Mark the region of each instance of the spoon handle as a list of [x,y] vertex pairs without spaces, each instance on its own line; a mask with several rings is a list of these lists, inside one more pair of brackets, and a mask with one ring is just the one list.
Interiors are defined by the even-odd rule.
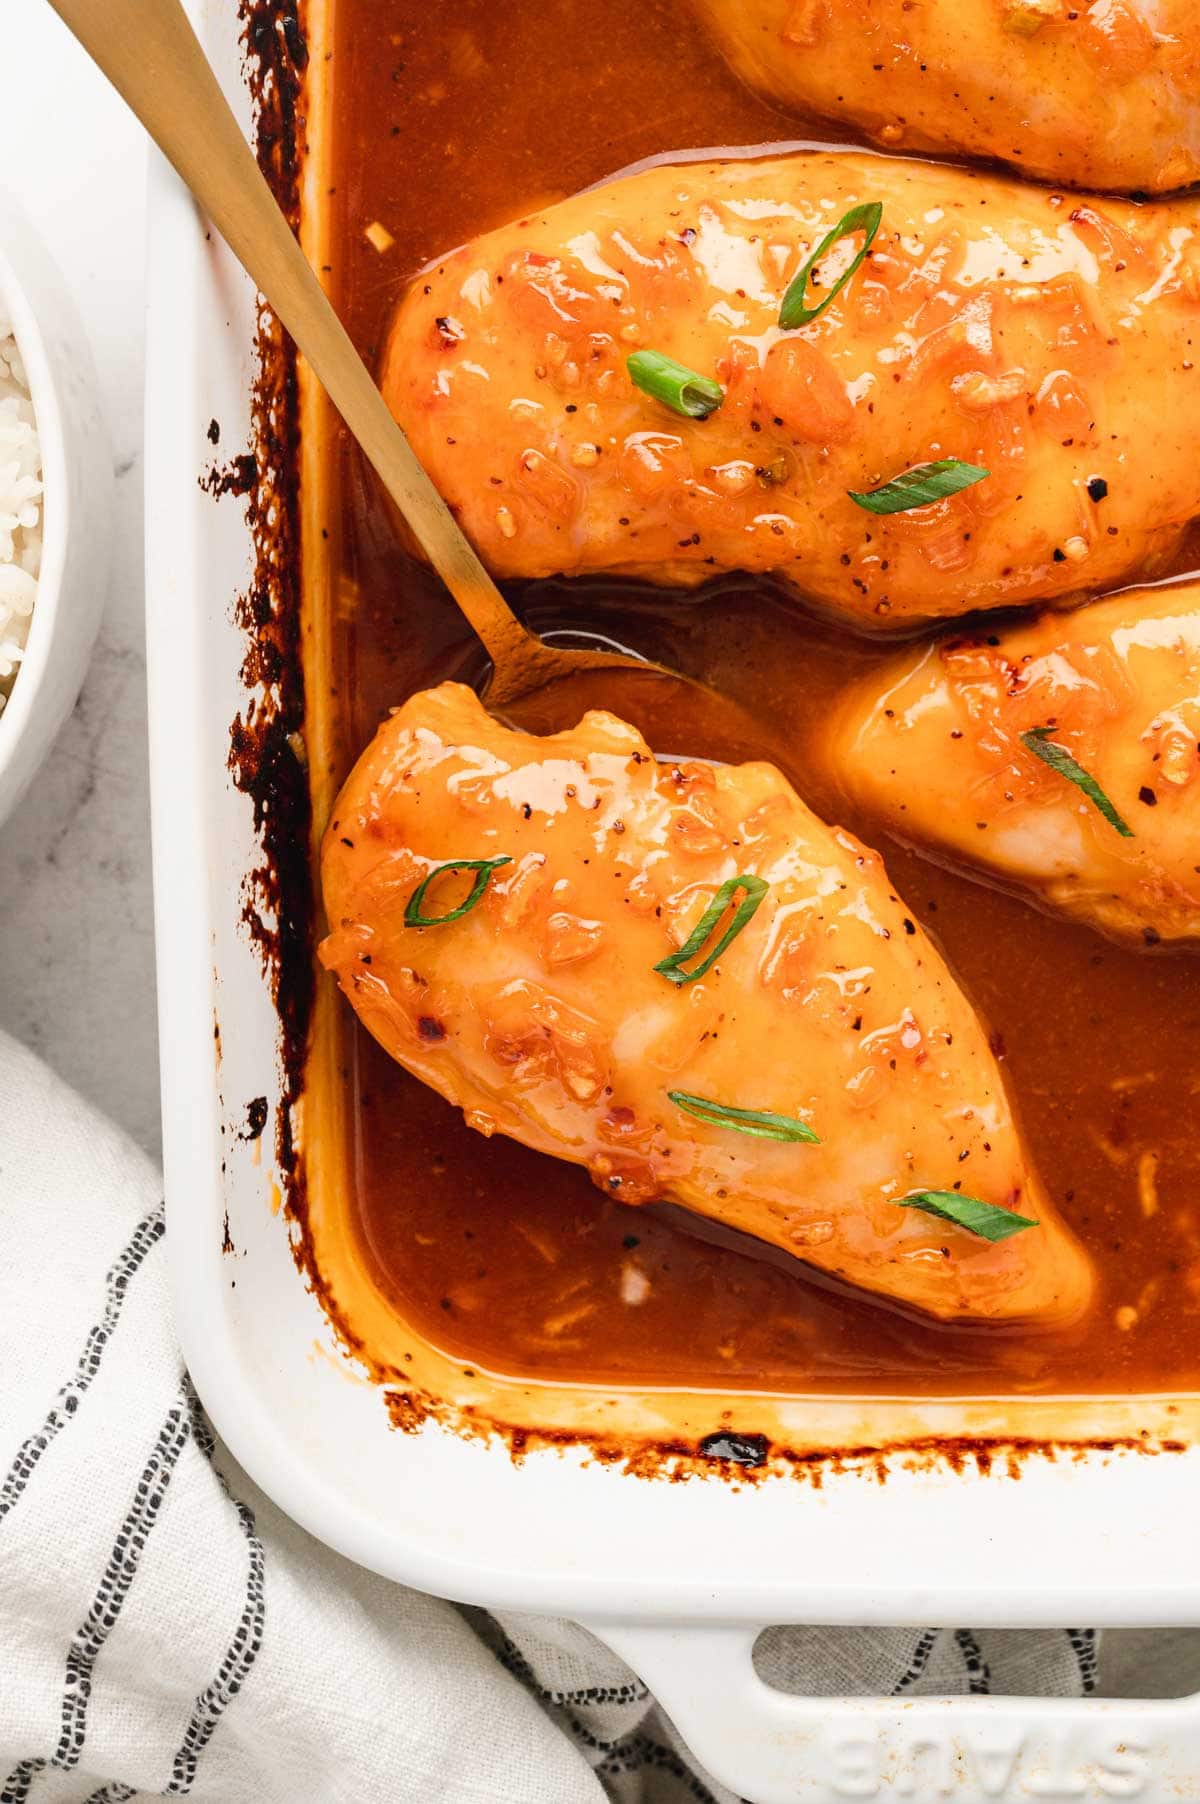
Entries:
[[496,665],[524,648],[527,637],[443,501],[389,410],[287,224],[231,110],[179,0],[49,0],[52,6],[123,98],[192,193],[300,349]]

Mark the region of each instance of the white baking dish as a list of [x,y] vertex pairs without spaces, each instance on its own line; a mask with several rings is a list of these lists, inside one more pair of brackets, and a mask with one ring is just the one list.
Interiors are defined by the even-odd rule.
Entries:
[[[251,290],[162,166],[152,176],[147,415],[148,604],[156,887],[168,1212],[179,1331],[196,1384],[220,1432],[256,1481],[313,1534],[376,1571],[436,1593],[487,1605],[567,1614],[587,1622],[642,1672],[710,1771],[754,1804],[861,1797],[1050,1798],[1200,1798],[1200,1700],[1147,1704],[1001,1699],[813,1702],[772,1693],[754,1676],[749,1653],[761,1627],[786,1620],[840,1624],[1200,1624],[1200,1565],[1194,1551],[1200,1452],[1082,1452],[991,1469],[893,1457],[885,1485],[866,1461],[825,1470],[821,1486],[784,1474],[739,1487],[726,1468],[681,1485],[641,1478],[575,1451],[533,1451],[518,1465],[501,1442],[458,1437],[435,1425],[396,1433],[377,1387],[348,1358],[293,1263],[270,1144],[244,1138],[248,1098],[279,1106],[278,1024],[268,987],[242,924],[245,880],[258,861],[250,805],[228,776],[229,724],[246,703],[240,671],[246,644],[231,611],[253,563],[243,503],[204,491],[201,473],[247,446],[255,316]],[[837,1404],[760,1397],[736,1405],[769,1425],[774,1443],[805,1446],[961,1433],[1194,1436],[1197,1410],[1185,1399],[1075,1405]],[[727,1399],[648,1393],[618,1403],[648,1431],[684,1420],[694,1437],[714,1427]],[[244,115],[235,0],[193,7],[210,55]],[[509,1386],[525,1418],[599,1420],[609,1398]]]

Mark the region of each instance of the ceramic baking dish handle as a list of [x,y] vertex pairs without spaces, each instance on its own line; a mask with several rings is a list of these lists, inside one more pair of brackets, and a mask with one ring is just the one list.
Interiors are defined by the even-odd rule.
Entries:
[[806,1698],[777,1692],[759,1680],[751,1660],[759,1629],[752,1627],[656,1627],[592,1624],[593,1629],[646,1681],[704,1768],[747,1804],[846,1804],[846,1800],[954,1800],[956,1804],[1029,1804],[1050,1799],[1082,1804],[1125,1797],[1152,1804],[1200,1798],[1200,1698],[1160,1701],[1027,1699],[977,1696],[936,1699]]

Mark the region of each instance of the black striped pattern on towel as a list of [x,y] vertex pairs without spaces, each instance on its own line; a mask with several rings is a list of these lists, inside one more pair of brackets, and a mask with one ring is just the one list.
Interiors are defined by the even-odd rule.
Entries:
[[[172,1762],[172,1776],[160,1796],[187,1796],[195,1783],[199,1761],[225,1709],[239,1692],[254,1663],[262,1643],[265,1620],[265,1552],[252,1510],[234,1497],[223,1475],[214,1464],[213,1471],[238,1516],[248,1547],[248,1574],[245,1600],[234,1635],[213,1679],[197,1697],[182,1740]],[[200,1453],[210,1462],[216,1443],[190,1381],[185,1380],[192,1437]],[[86,1804],[124,1804],[137,1795],[133,1787],[114,1781],[91,1793]]]
[[1085,1695],[1095,1694],[1098,1684],[1098,1650],[1096,1630],[1091,1628],[1069,1629],[1065,1631],[1077,1662],[1082,1690]]
[[91,1605],[67,1651],[59,1742],[52,1756],[30,1758],[20,1763],[7,1780],[0,1804],[25,1804],[37,1774],[49,1765],[64,1771],[78,1766],[83,1751],[94,1666],[100,1652],[118,1620],[133,1583],[149,1536],[154,1526],[180,1454],[191,1436],[191,1417],[183,1386],[161,1426],[154,1446],[144,1466]]
[[133,1278],[164,1231],[164,1206],[160,1203],[140,1221],[131,1238],[105,1276],[105,1304],[99,1321],[89,1331],[72,1377],[58,1391],[57,1398],[41,1425],[22,1444],[0,1489],[0,1522],[17,1503],[44,1452],[76,1413],[83,1398],[98,1373],[107,1346],[119,1320]]
[[986,1695],[991,1693],[991,1676],[989,1667],[978,1641],[970,1630],[960,1628],[955,1631],[954,1639],[962,1655],[970,1694]]
[[[140,1474],[87,1611],[66,1648],[58,1741],[52,1754],[26,1757],[12,1770],[0,1791],[0,1804],[30,1804],[39,1775],[48,1769],[71,1772],[81,1764],[86,1746],[88,1711],[95,1666],[132,1590],[149,1537],[157,1523],[171,1480],[189,1444],[208,1462],[238,1520],[248,1550],[244,1599],[227,1648],[210,1682],[196,1696],[171,1765],[171,1776],[161,1795],[186,1796],[195,1784],[199,1763],[225,1710],[241,1691],[262,1646],[266,1605],[266,1555],[252,1510],[233,1495],[224,1476],[212,1462],[214,1439],[190,1380],[184,1373]],[[97,1376],[107,1348],[119,1324],[131,1283],[164,1233],[162,1204],[145,1216],[105,1276],[105,1300],[99,1320],[89,1329],[74,1369],[41,1424],[22,1442],[0,1491],[0,1524],[21,1498],[46,1448],[76,1417],[81,1400]],[[125,1804],[136,1795],[134,1787],[115,1780],[94,1791],[87,1804]]]
[[[638,1682],[614,1687],[602,1686],[566,1691],[543,1687],[525,1655],[511,1638],[503,1634],[492,1646],[498,1662],[538,1699],[582,1751],[609,1795],[614,1795],[624,1776],[640,1777],[651,1771],[670,1784],[670,1792],[659,1790],[663,1803],[686,1800],[691,1804],[718,1804],[713,1793],[672,1747],[646,1731],[645,1723],[656,1706],[647,1689]],[[628,1726],[613,1734],[603,1735],[588,1726],[577,1712],[599,1706],[628,1719]]]
[[929,1628],[922,1631],[912,1652],[907,1669],[894,1687],[893,1695],[900,1695],[921,1679],[927,1668],[941,1630],[936,1628]]
[[[954,1641],[962,1656],[969,1695],[992,1695],[992,1674],[976,1635],[970,1629],[960,1628],[954,1631]],[[1078,1669],[1081,1690],[1084,1695],[1094,1694],[1098,1684],[1098,1643],[1095,1629],[1068,1629],[1061,1631],[1073,1655]],[[902,1695],[925,1675],[942,1629],[931,1628],[922,1631],[914,1648],[907,1668],[893,1689],[893,1695]]]
[[[240,1691],[253,1666],[262,1643],[265,1620],[265,1552],[251,1509],[233,1496],[223,1475],[213,1466],[223,1490],[236,1512],[247,1543],[248,1569],[245,1600],[235,1632],[212,1681],[198,1697],[182,1741],[172,1763],[172,1778],[166,1788],[167,1795],[187,1795],[195,1781],[198,1763],[225,1709]],[[214,1441],[197,1396],[188,1380],[192,1433],[201,1452],[211,1461]]]

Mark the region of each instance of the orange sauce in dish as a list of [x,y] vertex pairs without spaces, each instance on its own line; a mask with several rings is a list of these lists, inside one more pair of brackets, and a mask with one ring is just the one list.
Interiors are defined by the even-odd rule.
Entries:
[[[606,633],[708,683],[755,715],[759,754],[780,763],[812,808],[881,847],[898,890],[938,942],[991,1029],[1041,1178],[1095,1261],[1101,1280],[1089,1316],[1065,1331],[951,1327],[913,1318],[835,1285],[785,1255],[664,1206],[634,1209],[604,1199],[583,1173],[498,1138],[485,1143],[450,1107],[395,1065],[345,1013],[347,1112],[352,1125],[352,1229],[376,1287],[405,1322],[459,1361],[540,1380],[868,1396],[1124,1393],[1192,1390],[1200,1384],[1200,1139],[1193,1130],[1200,1084],[1200,956],[1134,954],[901,849],[847,806],[820,752],[821,727],[845,687],[894,650],[817,619],[765,583],[730,578],[691,597],[603,579],[525,586],[513,599],[531,618]],[[326,224],[330,289],[360,349],[376,363],[402,286],[428,260],[463,240],[647,158],[705,147],[775,144],[814,134],[745,91],[696,27],[687,0],[558,0],[551,23],[537,0],[462,0],[444,25],[412,0],[335,0],[327,81],[332,150]],[[405,550],[393,516],[355,451],[336,444],[337,489],[327,528],[335,597],[331,618],[339,774],[343,775],[389,709],[417,688],[471,668],[472,645],[455,609]],[[671,720],[637,722],[662,751],[681,752]]]

